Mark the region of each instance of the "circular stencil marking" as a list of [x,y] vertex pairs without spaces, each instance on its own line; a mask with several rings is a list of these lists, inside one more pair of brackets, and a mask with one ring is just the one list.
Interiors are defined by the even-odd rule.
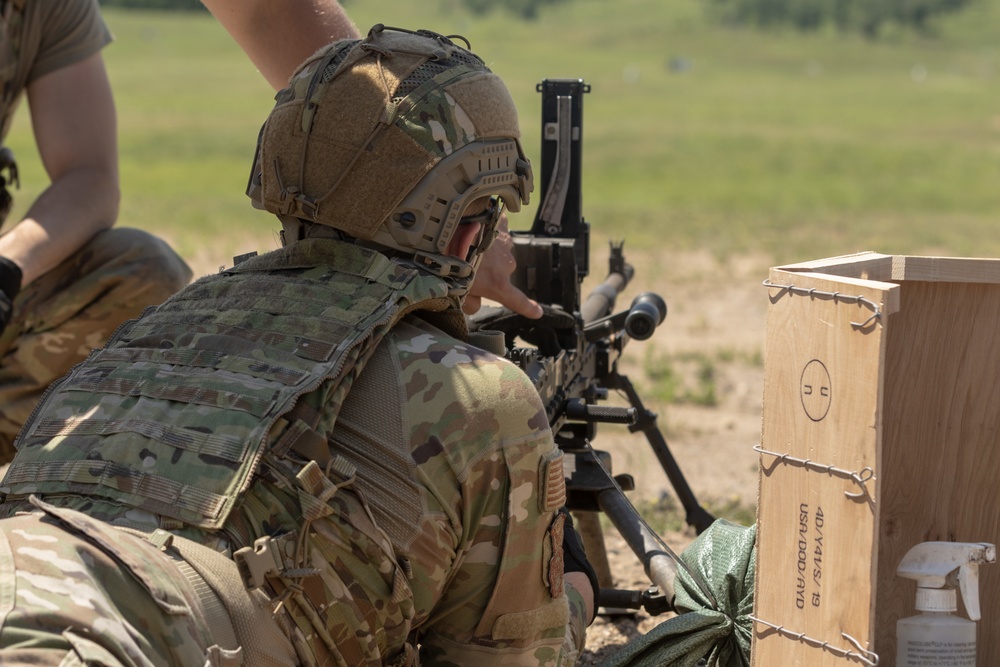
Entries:
[[817,422],[825,418],[830,408],[832,397],[832,387],[830,375],[824,364],[817,359],[813,359],[804,367],[800,381],[800,395],[803,408],[810,419]]

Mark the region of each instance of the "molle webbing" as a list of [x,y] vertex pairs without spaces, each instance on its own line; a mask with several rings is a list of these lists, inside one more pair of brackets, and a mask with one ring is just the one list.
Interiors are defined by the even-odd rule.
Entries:
[[342,402],[344,393],[333,387],[349,386],[379,341],[400,317],[417,308],[443,309],[449,304],[445,282],[399,265],[374,252],[335,240],[303,241],[243,263],[226,272],[201,279],[140,318],[123,325],[103,350],[98,350],[51,389],[20,434],[19,453],[3,481],[0,490],[11,495],[68,493],[103,497],[211,530],[221,526],[258,465],[272,426],[294,406],[299,396],[319,387],[327,379],[334,380],[329,395]]

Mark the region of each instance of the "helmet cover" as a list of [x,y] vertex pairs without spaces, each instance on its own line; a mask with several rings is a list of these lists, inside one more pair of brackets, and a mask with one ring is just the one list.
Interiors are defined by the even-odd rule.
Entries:
[[276,95],[276,104],[262,127],[247,192],[256,206],[282,217],[290,217],[330,226],[358,239],[413,255],[442,255],[468,203],[485,196],[499,195],[507,207],[516,212],[528,199],[533,186],[531,168],[522,150],[516,108],[503,82],[473,53],[456,45],[449,37],[428,31],[407,31],[375,25],[365,39],[338,41],[320,50],[299,67],[286,88]]

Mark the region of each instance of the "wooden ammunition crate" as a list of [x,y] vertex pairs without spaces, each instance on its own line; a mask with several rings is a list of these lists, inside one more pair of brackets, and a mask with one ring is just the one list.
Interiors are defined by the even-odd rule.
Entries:
[[[773,268],[765,285],[769,295],[764,380],[753,655],[754,667],[844,667],[876,663],[886,667],[895,665],[895,626],[897,619],[914,614],[915,582],[896,576],[896,567],[909,547],[926,540],[1000,543],[1000,260],[860,254]],[[980,567],[982,618],[978,625],[978,666],[1000,666],[1000,563]]]

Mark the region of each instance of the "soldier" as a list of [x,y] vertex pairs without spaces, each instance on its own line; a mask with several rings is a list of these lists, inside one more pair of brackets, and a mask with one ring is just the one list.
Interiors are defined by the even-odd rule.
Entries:
[[[12,441],[46,387],[103,342],[120,323],[172,294],[191,279],[190,269],[164,242],[138,229],[113,229],[119,206],[117,150],[114,103],[100,52],[112,36],[101,18],[96,0],[0,0],[0,139],[6,138],[16,106],[25,92],[29,104],[35,141],[50,183],[27,210],[24,217],[0,236],[0,464],[13,457]],[[16,163],[9,148],[0,148],[0,223],[9,213],[12,198],[6,187],[19,185]]]
[[505,206],[517,211],[530,195],[533,174],[520,146],[516,109],[505,86],[476,55],[441,34],[376,26],[362,39],[340,41],[318,51],[296,71],[262,128],[248,190],[255,205],[279,217],[283,247],[196,282],[116,332],[106,346],[54,385],[18,438],[18,453],[0,487],[0,602],[7,611],[0,633],[4,665],[413,665],[573,665],[595,608],[596,579],[567,516],[562,461],[534,386],[517,367],[470,341],[460,307]]

